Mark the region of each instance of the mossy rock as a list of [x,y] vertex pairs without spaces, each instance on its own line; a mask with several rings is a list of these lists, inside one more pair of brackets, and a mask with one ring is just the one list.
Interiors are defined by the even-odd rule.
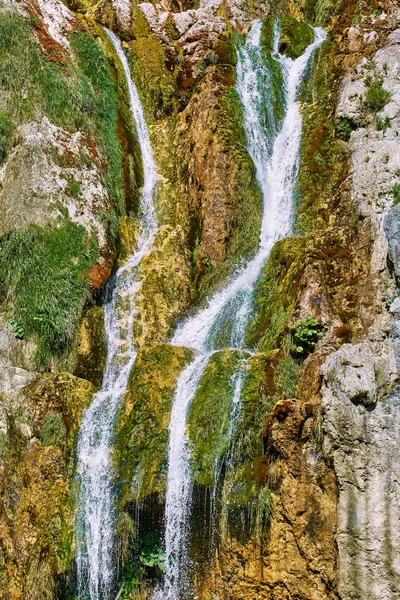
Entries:
[[300,98],[302,105],[303,128],[300,155],[299,176],[295,196],[297,217],[295,231],[302,234],[312,231],[325,230],[333,211],[328,208],[329,199],[334,198],[341,183],[347,175],[348,163],[345,148],[336,131],[335,109],[336,93],[341,78],[340,65],[337,58],[338,49],[335,41],[329,40],[316,53],[310,71],[300,90]]
[[107,355],[107,350],[106,337],[104,323],[104,311],[102,307],[92,306],[87,309],[81,322],[77,337],[77,344],[76,357],[77,365],[74,372],[76,376],[89,381],[99,388],[101,384],[106,363]]
[[173,113],[176,107],[176,101],[178,94],[176,82],[174,76],[166,67],[166,58],[164,49],[160,42],[151,34],[147,37],[141,37],[129,43],[130,52],[129,56],[129,60],[133,78],[137,84],[148,119],[153,120],[161,119]]
[[246,335],[246,344],[251,347],[256,347],[261,351],[267,351],[278,347],[281,338],[286,329],[289,318],[296,302],[300,277],[304,266],[303,262],[307,242],[305,238],[287,238],[275,244],[264,268],[256,284],[254,294],[255,313],[251,317]]
[[116,429],[116,440],[114,462],[120,489],[120,503],[122,507],[129,501],[142,499],[153,493],[165,494],[168,444],[168,430],[172,400],[178,376],[193,357],[193,353],[185,348],[167,345],[145,346],[139,351],[131,375],[125,400],[118,419]]
[[308,24],[300,22],[289,16],[285,16],[280,19],[280,52],[293,59],[295,59],[302,55],[306,49],[314,40],[314,33],[312,29]]
[[193,479],[199,484],[213,486],[215,482],[215,470],[229,450],[232,441],[233,427],[233,409],[232,402],[235,384],[234,376],[238,371],[240,361],[246,354],[240,351],[222,350],[211,357],[206,367],[188,413],[188,433],[191,444],[191,467]]
[[33,437],[28,445],[16,424],[16,416],[10,414],[8,436],[4,448],[4,480],[3,499],[8,508],[8,519],[2,523],[2,546],[4,562],[2,566],[7,581],[5,597],[18,599],[27,597],[49,599],[53,598],[54,583],[57,576],[69,574],[75,554],[75,492],[72,481],[74,452],[83,412],[92,399],[95,389],[90,383],[67,374],[46,374],[26,388],[26,408],[31,419]]
[[193,297],[193,290],[190,263],[190,255],[187,248],[185,236],[182,227],[178,226],[174,229],[170,226],[161,226],[158,230],[151,253],[144,258],[140,266],[140,270],[143,275],[143,280],[137,299],[137,316],[135,320],[134,331],[135,339],[142,343],[161,343],[167,340],[176,321],[187,309]]

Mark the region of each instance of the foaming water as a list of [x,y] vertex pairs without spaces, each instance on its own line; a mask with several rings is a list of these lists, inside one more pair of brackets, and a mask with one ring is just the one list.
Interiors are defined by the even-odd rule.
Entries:
[[106,33],[123,67],[129,91],[130,109],[143,159],[144,177],[140,206],[141,213],[139,234],[136,251],[118,271],[107,286],[104,308],[107,345],[107,362],[102,387],[84,414],[78,441],[78,471],[80,478],[79,510],[77,528],[77,564],[79,597],[94,600],[108,600],[111,596],[115,582],[114,553],[114,532],[113,473],[111,463],[111,450],[114,418],[122,397],[127,387],[129,377],[136,355],[133,339],[133,329],[135,314],[135,297],[141,284],[136,268],[151,249],[157,229],[157,225],[153,200],[157,173],[144,114],[136,88],[132,81],[128,62],[118,39],[112,32],[105,29]]
[[[254,286],[274,244],[291,233],[293,214],[293,193],[297,178],[302,126],[302,119],[297,100],[297,93],[312,54],[325,40],[327,34],[321,29],[316,27],[314,41],[297,60],[293,60],[279,53],[279,26],[275,27],[273,58],[280,66],[282,77],[283,120],[278,122],[274,105],[274,90],[267,62],[261,44],[262,21],[255,21],[244,45],[237,49],[237,89],[243,108],[248,151],[256,167],[256,174],[263,200],[263,211],[258,252],[253,259],[235,274],[230,283],[212,297],[207,306],[177,328],[171,343],[196,350],[196,358],[183,372],[179,378],[173,402],[169,431],[169,455],[165,519],[166,567],[164,587],[155,593],[154,600],[177,600],[190,594],[190,561],[187,550],[191,503],[190,448],[186,428],[187,412],[210,356],[218,348],[217,337],[222,327],[230,321],[229,348],[244,349],[245,333],[252,306]],[[232,428],[239,417],[241,391],[245,375],[239,374],[233,383]]]

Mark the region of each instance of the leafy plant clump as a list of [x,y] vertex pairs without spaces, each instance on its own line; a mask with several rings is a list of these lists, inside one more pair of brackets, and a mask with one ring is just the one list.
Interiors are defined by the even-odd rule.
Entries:
[[375,113],[381,111],[391,99],[391,93],[384,89],[382,85],[382,79],[378,78],[369,83],[365,96],[365,104],[368,109]]
[[69,347],[73,339],[83,306],[89,295],[88,271],[96,261],[98,253],[96,244],[87,240],[85,229],[81,226],[68,222],[63,226],[52,230],[33,225],[11,233],[0,242],[0,292],[12,301],[14,311],[13,320],[23,332],[24,336],[33,338],[37,345],[36,359],[39,366],[45,366],[54,355],[59,355]]
[[314,351],[314,349],[317,343],[323,336],[326,330],[326,325],[321,322],[316,321],[313,317],[311,317],[299,321],[290,328],[292,339],[291,354],[296,357],[305,357]]
[[11,318],[7,320],[7,323],[11,325],[14,334],[17,339],[23,339],[25,334],[23,327],[16,321],[15,320]]
[[157,532],[149,532],[144,535],[139,537],[131,537],[129,544],[127,557],[122,571],[123,579],[120,585],[122,589],[120,600],[130,600],[135,590],[147,581],[155,582],[160,580],[165,567],[165,554],[162,546],[161,535]]
[[355,128],[353,124],[346,118],[339,118],[336,124],[336,130],[338,137],[344,141],[349,141],[352,132]]

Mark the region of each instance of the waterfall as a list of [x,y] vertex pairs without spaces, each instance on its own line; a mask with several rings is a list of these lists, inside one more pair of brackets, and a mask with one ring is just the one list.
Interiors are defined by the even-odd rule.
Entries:
[[[237,49],[237,91],[243,106],[248,151],[255,165],[257,178],[263,199],[263,212],[258,251],[253,259],[235,274],[231,282],[208,302],[208,306],[186,321],[176,330],[171,343],[196,350],[196,359],[181,374],[174,397],[169,430],[169,452],[165,519],[166,567],[164,589],[156,591],[154,598],[160,600],[175,600],[186,597],[191,567],[187,549],[192,484],[190,474],[190,448],[186,430],[186,415],[210,356],[217,347],[216,341],[219,330],[228,320],[231,325],[229,347],[243,349],[247,324],[252,307],[253,288],[274,244],[291,233],[293,214],[293,193],[297,178],[302,126],[302,119],[297,100],[297,93],[312,54],[325,40],[327,34],[321,29],[316,27],[314,42],[295,61],[279,53],[279,25],[275,27],[272,59],[279,64],[282,76],[284,113],[282,122],[278,124],[273,105],[272,83],[261,44],[262,22],[257,20],[253,25],[245,44]],[[234,397],[233,415],[237,410],[243,377],[239,376],[234,383]]]
[[122,397],[127,387],[129,377],[136,355],[133,337],[133,328],[135,313],[135,296],[140,285],[137,268],[143,257],[150,252],[157,229],[157,225],[153,199],[156,183],[157,173],[144,114],[136,88],[132,81],[128,62],[118,39],[112,32],[105,29],[106,33],[123,67],[129,92],[130,109],[143,159],[144,178],[140,206],[140,228],[136,251],[116,273],[107,285],[104,308],[107,345],[107,362],[102,387],[84,414],[78,442],[78,472],[80,476],[80,488],[77,530],[77,561],[79,598],[88,598],[92,600],[109,600],[115,583],[114,559],[113,555],[114,535],[113,474],[111,462],[111,451],[114,418]]

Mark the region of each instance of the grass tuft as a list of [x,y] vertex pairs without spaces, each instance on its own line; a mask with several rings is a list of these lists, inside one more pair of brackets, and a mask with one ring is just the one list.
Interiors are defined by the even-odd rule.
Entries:
[[0,291],[13,303],[15,320],[23,329],[25,336],[33,338],[37,345],[36,359],[39,366],[43,367],[50,361],[52,356],[62,354],[70,345],[73,339],[83,306],[89,295],[88,272],[97,259],[97,247],[94,242],[87,243],[85,229],[68,221],[64,226],[51,230],[32,225],[8,235],[0,244]]

